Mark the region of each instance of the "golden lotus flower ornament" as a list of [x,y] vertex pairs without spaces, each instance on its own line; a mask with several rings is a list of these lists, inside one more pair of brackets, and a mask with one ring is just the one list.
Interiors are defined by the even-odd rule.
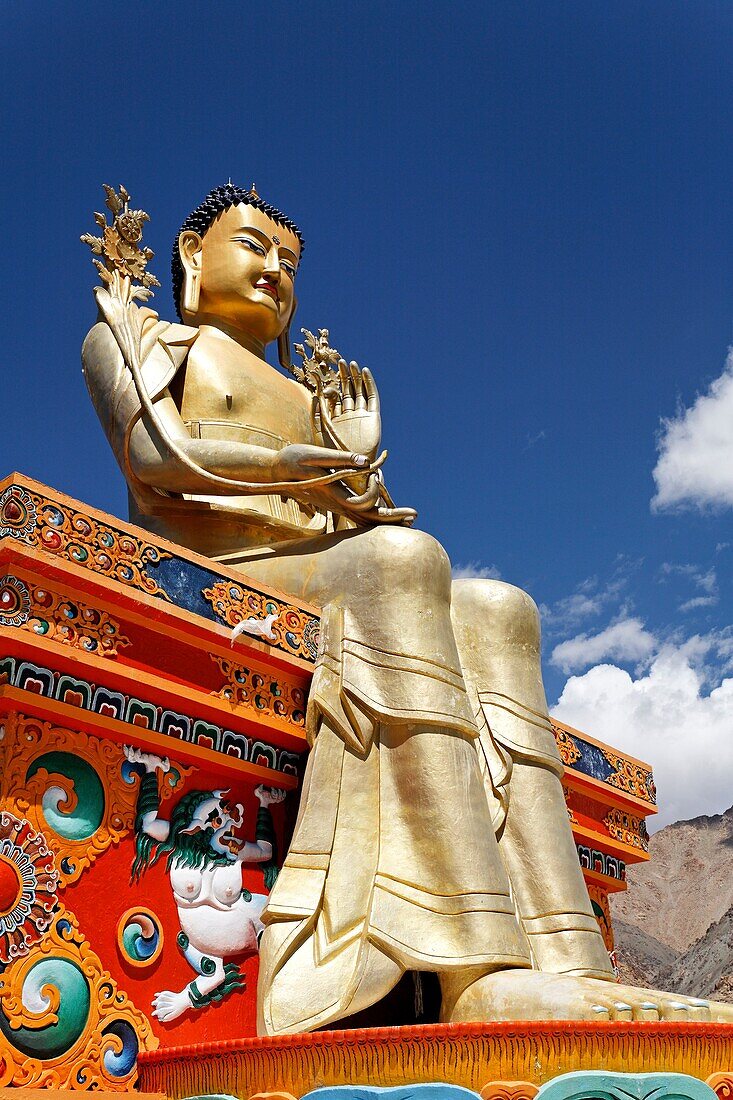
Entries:
[[120,279],[127,279],[132,284],[136,284],[130,295],[131,299],[145,301],[152,296],[152,287],[161,286],[156,277],[146,270],[148,262],[155,255],[149,247],[141,247],[144,223],[150,220],[146,211],[139,209],[130,209],[130,195],[122,184],[117,192],[110,185],[104,184],[105,204],[112,215],[111,225],[104,213],[94,212],[94,220],[102,232],[100,237],[90,233],[81,234],[81,241],[90,247],[94,256],[101,256],[101,260],[93,260],[103,282],[109,287]]

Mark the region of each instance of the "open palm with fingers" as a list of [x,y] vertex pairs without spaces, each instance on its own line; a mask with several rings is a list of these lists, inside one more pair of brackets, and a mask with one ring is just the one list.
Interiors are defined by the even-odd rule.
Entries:
[[381,423],[379,395],[373,376],[367,367],[362,368],[355,362],[347,363],[343,358],[338,361],[338,375],[334,374],[332,382],[324,388],[323,395],[327,405],[328,418],[322,418],[319,427],[325,438],[331,435],[331,428],[337,433],[331,445],[343,449],[366,455],[373,460],[377,453],[381,438]]

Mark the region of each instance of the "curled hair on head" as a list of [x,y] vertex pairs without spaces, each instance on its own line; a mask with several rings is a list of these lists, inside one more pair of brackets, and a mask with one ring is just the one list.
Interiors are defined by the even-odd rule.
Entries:
[[241,204],[248,205],[265,213],[270,219],[294,233],[300,243],[302,256],[305,245],[300,229],[289,217],[259,197],[255,191],[243,189],[230,184],[212,189],[198,207],[187,216],[177,233],[173,244],[171,262],[172,290],[175,307],[180,319],[181,317],[180,300],[183,283],[184,273],[179,253],[179,238],[184,231],[195,231],[201,238],[219,215],[233,206]]

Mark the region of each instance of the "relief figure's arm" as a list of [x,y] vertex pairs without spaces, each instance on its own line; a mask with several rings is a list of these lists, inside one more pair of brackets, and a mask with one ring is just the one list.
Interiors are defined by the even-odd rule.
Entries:
[[136,808],[135,831],[137,838],[144,836],[157,843],[166,841],[170,832],[170,822],[158,816],[159,802],[157,771],[160,770],[164,775],[170,768],[170,763],[167,757],[163,758],[126,744],[123,749],[125,757],[130,763],[143,765],[145,771],[141,778]]
[[287,791],[269,789],[261,785],[254,790],[260,803],[256,826],[256,840],[245,844],[238,855],[240,862],[254,862],[264,864],[265,885],[268,890],[272,889],[278,874],[277,855],[277,844],[270,806],[283,801]]

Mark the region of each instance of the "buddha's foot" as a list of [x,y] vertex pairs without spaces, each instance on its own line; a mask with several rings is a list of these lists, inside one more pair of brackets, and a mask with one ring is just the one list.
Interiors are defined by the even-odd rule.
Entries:
[[450,1002],[445,1005],[444,1020],[450,1022],[538,1020],[647,1021],[710,1021],[733,1022],[733,1005],[633,987],[593,978],[573,977],[526,970],[512,970],[493,973],[479,978],[460,993],[451,1007]]

